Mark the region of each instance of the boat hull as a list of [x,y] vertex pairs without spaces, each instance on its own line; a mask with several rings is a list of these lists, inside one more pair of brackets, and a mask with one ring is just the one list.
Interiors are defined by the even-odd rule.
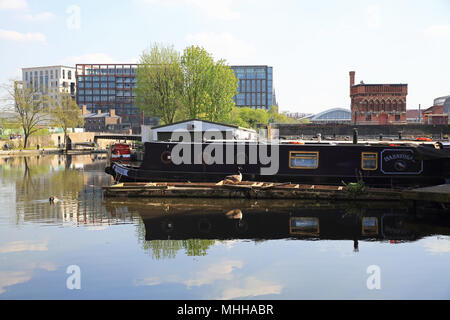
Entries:
[[[144,160],[139,167],[115,163],[106,169],[107,173],[112,175],[116,181],[125,182],[181,182],[185,181],[196,182],[219,182],[229,175],[236,174],[239,167],[245,181],[284,182],[311,184],[318,184],[341,185],[345,183],[354,182],[362,179],[367,185],[376,186],[425,186],[445,183],[449,159],[446,154],[440,154],[431,149],[426,151],[426,157],[415,148],[395,145],[379,146],[353,145],[279,145],[277,150],[278,154],[278,166],[276,174],[264,174],[263,170],[273,164],[250,163],[252,147],[259,153],[260,146],[252,146],[250,142],[242,146],[234,146],[233,151],[235,158],[239,158],[239,150],[245,150],[240,156],[241,163],[222,163],[207,164],[204,160],[196,163],[193,155],[191,164],[182,164],[176,165],[168,155],[173,154],[174,143],[146,143],[145,148]],[[196,154],[195,147],[203,154],[209,144],[205,143],[198,145],[190,145],[192,155]],[[368,168],[365,161],[372,161],[372,166]],[[301,164],[300,168],[296,167],[297,162]]]

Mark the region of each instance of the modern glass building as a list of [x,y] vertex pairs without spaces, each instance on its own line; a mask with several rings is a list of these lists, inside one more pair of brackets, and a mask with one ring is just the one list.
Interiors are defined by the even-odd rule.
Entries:
[[113,109],[115,110],[116,114],[122,117],[122,123],[129,123],[135,132],[140,132],[140,127],[142,124],[151,125],[157,124],[157,118],[144,117],[135,104],[135,94],[132,89],[137,87],[137,81],[136,75],[138,64],[76,64],[77,96],[77,104],[81,106],[86,105],[88,112],[97,113],[100,109],[102,113],[106,113]]
[[268,66],[231,66],[231,67],[239,81],[238,86],[238,93],[234,98],[237,107],[249,107],[269,110],[271,106],[278,106],[275,97],[273,83],[273,68]]
[[[88,112],[97,113],[99,109],[102,113],[106,113],[113,109],[115,110],[117,115],[122,116],[122,124],[130,124],[134,131],[140,132],[140,127],[142,124],[151,125],[157,125],[159,120],[155,117],[144,117],[135,104],[135,94],[132,89],[137,87],[137,78],[136,76],[138,64],[76,64],[76,101],[79,106],[86,105]],[[236,105],[241,107],[245,106],[255,108],[259,108],[268,110],[272,105],[277,106],[273,84],[273,68],[268,66],[230,66],[239,80],[238,93],[234,98]]]

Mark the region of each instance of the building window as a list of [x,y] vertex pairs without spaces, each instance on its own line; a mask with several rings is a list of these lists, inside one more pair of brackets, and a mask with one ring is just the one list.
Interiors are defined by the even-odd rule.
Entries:
[[370,114],[368,115],[366,115],[366,121],[371,121],[372,119]]
[[377,170],[378,166],[378,153],[365,153],[363,152],[361,156],[361,166],[363,170],[369,170],[374,171],[372,170]]
[[71,80],[72,79],[72,75],[71,71],[68,71],[68,79]]
[[290,152],[289,160],[290,162],[290,168],[299,169],[317,169],[319,164],[319,152],[298,152],[292,151],[294,152]]
[[400,121],[400,115],[395,115],[395,121]]
[[62,73],[62,78],[65,79],[65,71],[63,68]]

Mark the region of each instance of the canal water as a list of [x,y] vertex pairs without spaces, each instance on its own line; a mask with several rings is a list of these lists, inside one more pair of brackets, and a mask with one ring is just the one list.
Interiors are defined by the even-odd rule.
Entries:
[[[401,203],[343,203],[279,201],[172,199],[105,199],[100,186],[111,185],[112,179],[104,173],[106,161],[94,155],[0,158],[0,299],[162,299],[177,300],[230,299],[287,300],[310,299],[450,299],[450,214],[434,206],[412,209]],[[54,195],[58,200],[52,205],[48,199]]]

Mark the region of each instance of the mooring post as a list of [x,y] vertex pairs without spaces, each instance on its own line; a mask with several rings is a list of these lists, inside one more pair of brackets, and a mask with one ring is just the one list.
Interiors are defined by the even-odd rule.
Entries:
[[379,139],[381,142],[383,139],[383,134],[380,134]]
[[399,140],[402,140],[402,131],[400,131],[399,130],[398,135]]
[[358,142],[358,132],[357,128],[354,128],[353,131],[353,144],[357,144]]

